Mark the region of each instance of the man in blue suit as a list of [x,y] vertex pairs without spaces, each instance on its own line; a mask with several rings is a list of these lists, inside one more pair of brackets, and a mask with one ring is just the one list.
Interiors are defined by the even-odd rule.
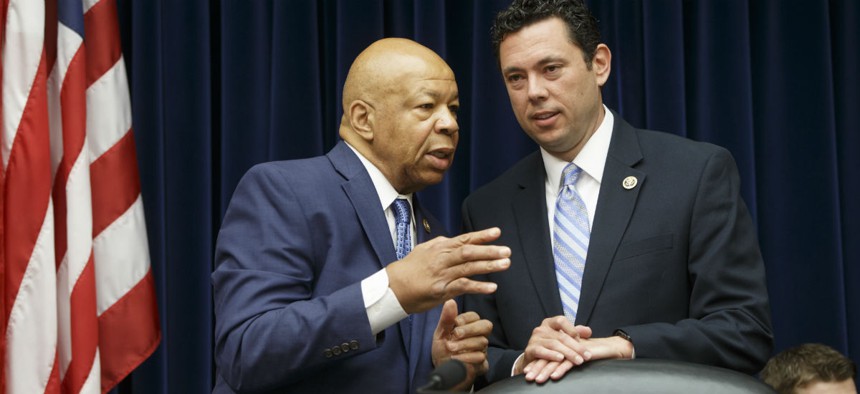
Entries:
[[303,160],[266,163],[254,167],[239,182],[223,221],[215,253],[216,268],[212,275],[216,321],[215,356],[218,372],[215,392],[376,393],[413,393],[424,384],[433,368],[453,357],[467,364],[467,378],[458,388],[467,390],[476,376],[486,371],[487,338],[492,326],[473,312],[459,314],[453,298],[466,293],[488,294],[495,290],[495,284],[473,281],[468,276],[505,270],[510,264],[508,247],[485,245],[501,235],[496,227],[445,239],[442,225],[425,211],[414,192],[441,181],[453,159],[458,139],[458,91],[453,72],[436,53],[410,40],[390,38],[374,42],[355,59],[344,84],[340,141],[327,155]]
[[493,30],[494,45],[514,113],[523,130],[541,147],[495,180],[471,194],[463,204],[465,230],[498,226],[503,232],[497,243],[511,247],[511,269],[474,278],[498,283],[495,294],[464,296],[464,309],[475,311],[494,324],[490,338],[488,382],[523,373],[526,379],[539,382],[560,378],[572,368],[590,360],[613,358],[662,358],[709,364],[751,373],[760,370],[772,350],[772,337],[764,268],[752,221],[739,192],[739,178],[733,158],[725,149],[663,133],[636,129],[602,105],[601,88],[610,75],[611,52],[600,40],[597,22],[580,0],[516,0],[497,16]]

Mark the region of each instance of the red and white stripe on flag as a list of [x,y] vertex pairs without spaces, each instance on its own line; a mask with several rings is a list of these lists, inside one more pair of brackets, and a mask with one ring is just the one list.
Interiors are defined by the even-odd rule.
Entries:
[[161,339],[151,271],[133,135],[128,85],[120,45],[115,0],[0,0],[2,63],[2,119],[0,183],[0,298],[3,314],[0,324],[0,393],[96,393],[110,390],[153,352]]

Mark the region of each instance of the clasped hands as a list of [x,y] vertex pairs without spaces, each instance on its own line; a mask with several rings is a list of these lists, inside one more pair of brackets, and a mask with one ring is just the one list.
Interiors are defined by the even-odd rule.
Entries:
[[540,326],[534,329],[523,355],[518,359],[514,369],[514,375],[525,373],[525,380],[543,384],[549,379],[556,380],[561,379],[570,369],[590,361],[601,359],[628,359],[632,357],[633,351],[633,345],[628,341],[620,337],[592,338],[592,331],[590,327],[572,324],[565,316],[555,316],[543,320]]

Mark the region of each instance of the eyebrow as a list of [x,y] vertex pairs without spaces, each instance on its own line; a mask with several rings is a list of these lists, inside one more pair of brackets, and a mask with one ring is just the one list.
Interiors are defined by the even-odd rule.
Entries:
[[[537,66],[543,66],[547,64],[556,62],[567,63],[562,57],[554,56],[547,56],[538,61]],[[523,71],[525,69],[521,67],[510,66],[503,69],[503,75],[513,72]]]
[[[442,96],[440,92],[434,90],[422,89],[420,91],[416,92],[415,97],[425,96],[429,96],[435,100],[441,100]],[[455,100],[459,100],[459,92],[457,92],[457,94],[452,98]]]
[[421,89],[423,90],[421,90],[417,92],[417,96],[420,96],[425,95],[438,100],[441,96],[439,92],[431,90]]

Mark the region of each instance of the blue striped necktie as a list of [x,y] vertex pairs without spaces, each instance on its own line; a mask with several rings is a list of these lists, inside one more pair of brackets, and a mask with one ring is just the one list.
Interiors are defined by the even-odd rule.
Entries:
[[392,205],[395,218],[396,244],[396,256],[399,261],[411,252],[412,247],[411,234],[410,230],[411,224],[411,211],[409,203],[407,199],[397,198]]
[[587,210],[583,200],[576,191],[574,185],[582,170],[571,162],[564,169],[562,175],[563,186],[557,198],[555,216],[554,214],[553,251],[557,278],[564,314],[571,322],[575,322],[589,241],[590,233]]
[[[405,199],[397,198],[392,205],[395,218],[395,224],[396,242],[395,246],[396,256],[399,261],[408,255],[412,248],[411,233],[410,229],[411,225],[411,211],[409,202]],[[413,314],[409,314],[406,320],[406,331],[411,333],[412,328]],[[411,347],[411,334],[404,334],[406,348],[408,353]]]

